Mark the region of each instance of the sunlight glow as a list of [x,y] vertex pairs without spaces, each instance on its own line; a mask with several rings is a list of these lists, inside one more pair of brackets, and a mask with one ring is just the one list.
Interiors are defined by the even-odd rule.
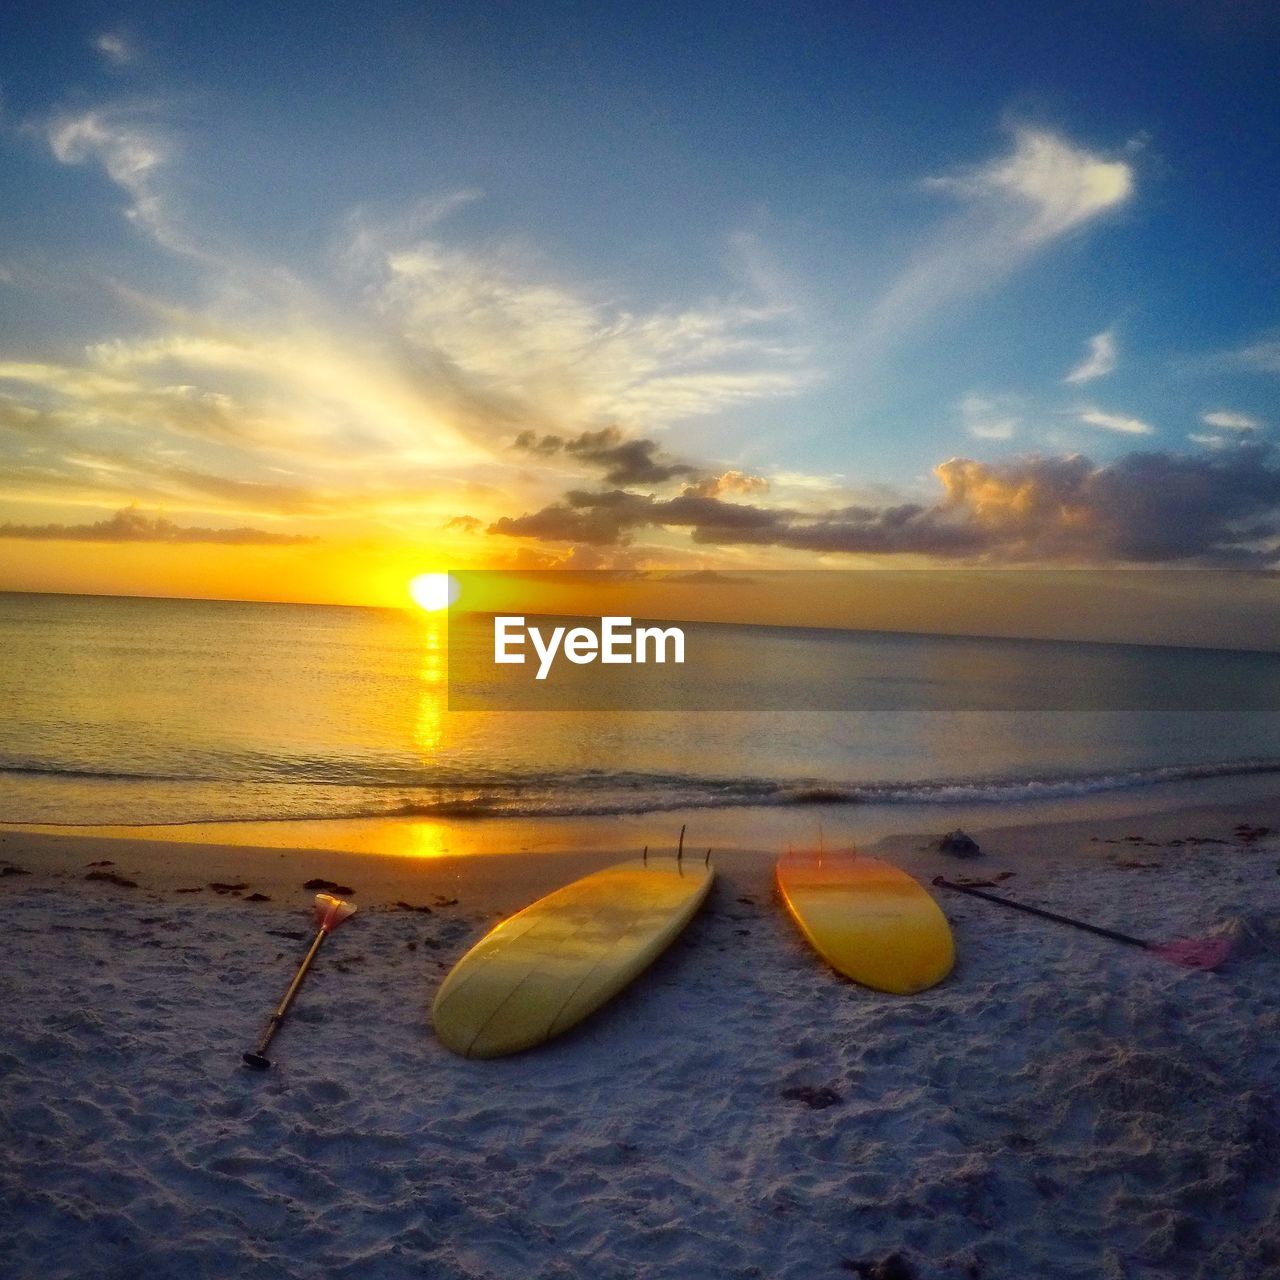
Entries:
[[408,585],[408,591],[415,603],[425,611],[432,612],[448,608],[457,599],[459,591],[458,584],[446,573],[424,573],[413,578]]

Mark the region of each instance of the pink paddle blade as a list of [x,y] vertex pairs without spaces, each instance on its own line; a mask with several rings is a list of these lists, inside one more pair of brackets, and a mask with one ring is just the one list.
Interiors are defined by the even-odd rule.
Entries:
[[1190,969],[1213,970],[1220,966],[1229,956],[1231,945],[1226,937],[1178,940],[1160,944],[1152,944],[1149,949],[1173,963]]
[[334,929],[356,911],[356,906],[330,894],[318,893],[315,899],[315,919],[318,928],[330,931]]

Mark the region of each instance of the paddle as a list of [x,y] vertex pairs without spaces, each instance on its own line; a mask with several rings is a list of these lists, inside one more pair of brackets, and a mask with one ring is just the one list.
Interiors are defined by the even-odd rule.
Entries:
[[932,884],[1087,931],[1106,938],[1147,950],[1174,964],[1190,969],[1213,970],[1223,963],[1229,954],[1230,944],[1226,938],[1207,938],[1195,940],[1178,940],[1162,943],[1154,943],[1112,930],[1035,907],[946,880],[942,875],[932,879]]
[[262,1035],[253,1049],[242,1054],[244,1064],[257,1069],[268,1069],[272,1064],[265,1051],[282,1022],[303,980],[325,937],[356,911],[356,906],[330,894],[318,893],[314,905],[317,933],[281,1002],[271,1017]]

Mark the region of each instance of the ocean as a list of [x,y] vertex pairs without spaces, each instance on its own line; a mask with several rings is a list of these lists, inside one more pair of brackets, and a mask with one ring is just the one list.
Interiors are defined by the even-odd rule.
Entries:
[[[361,608],[0,593],[0,822],[31,824],[140,824],[397,816],[467,820],[789,807],[1012,805],[1200,779],[1280,773],[1280,655],[701,624],[689,638],[706,653],[696,706],[541,710],[448,710],[448,628],[443,615]],[[1189,682],[1213,693],[1206,705],[1165,704],[1150,692]],[[1063,698],[1062,691],[1087,687],[1107,696]],[[885,696],[886,680],[911,696]]]

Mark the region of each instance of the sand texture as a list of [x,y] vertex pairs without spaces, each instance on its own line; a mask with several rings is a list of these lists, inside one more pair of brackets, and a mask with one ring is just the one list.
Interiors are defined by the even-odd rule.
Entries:
[[909,999],[866,992],[826,970],[775,902],[765,859],[720,854],[720,879],[701,917],[633,988],[574,1032],[531,1053],[485,1063],[455,1058],[430,1036],[426,1010],[444,971],[512,903],[419,889],[415,911],[369,903],[326,944],[262,1075],[239,1064],[306,948],[309,894],[189,893],[43,873],[3,877],[5,1020],[0,1035],[4,1144],[0,1154],[0,1272],[19,1277],[600,1277],[816,1277],[846,1274],[931,1277],[1258,1277],[1280,1271],[1280,874],[1280,841],[1220,833],[1226,844],[1104,843],[1085,856],[1000,857],[960,864],[913,852],[901,859],[916,873],[982,877],[1013,869],[999,891],[1156,939],[1227,930],[1238,942],[1234,959],[1217,975],[1182,971],[1149,954],[953,895],[939,899],[955,928],[959,963],[941,987]]

